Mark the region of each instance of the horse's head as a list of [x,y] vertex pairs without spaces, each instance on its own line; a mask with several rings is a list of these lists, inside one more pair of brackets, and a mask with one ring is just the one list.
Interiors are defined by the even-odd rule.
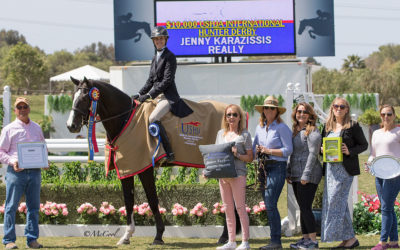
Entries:
[[81,129],[83,125],[87,125],[89,117],[91,101],[90,102],[89,91],[93,87],[89,80],[88,81],[85,77],[83,81],[80,81],[71,77],[72,82],[77,86],[77,90],[74,94],[72,109],[69,116],[67,123],[68,130],[72,133],[78,133]]
[[307,25],[306,24],[306,20],[304,19],[305,20],[301,20],[300,23],[298,31],[298,34],[301,35],[305,29]]

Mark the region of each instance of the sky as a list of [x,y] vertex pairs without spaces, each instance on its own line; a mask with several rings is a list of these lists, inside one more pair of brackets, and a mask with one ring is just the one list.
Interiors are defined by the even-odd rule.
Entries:
[[[29,44],[39,47],[49,54],[64,49],[72,52],[77,49],[82,48],[94,42],[101,42],[105,44],[114,44],[113,23],[113,0],[1,0],[0,15],[0,29],[16,30],[26,38]],[[327,68],[340,68],[344,60],[348,55],[355,54],[363,58],[378,50],[379,46],[390,44],[400,44],[400,33],[398,29],[400,25],[400,0],[334,0],[335,37],[336,57],[316,57],[317,61]]]

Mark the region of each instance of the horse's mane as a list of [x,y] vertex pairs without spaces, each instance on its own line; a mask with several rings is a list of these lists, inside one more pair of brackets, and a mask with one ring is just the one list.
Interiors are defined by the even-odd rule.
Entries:
[[[126,104],[130,103],[131,104],[132,103],[131,98],[127,94],[116,87],[109,83],[104,82],[99,80],[88,80],[92,85],[99,88],[100,92],[103,92],[104,92],[104,88],[108,96],[109,96],[113,99],[119,102],[119,103],[126,102]],[[101,96],[103,95],[100,93],[100,97]]]

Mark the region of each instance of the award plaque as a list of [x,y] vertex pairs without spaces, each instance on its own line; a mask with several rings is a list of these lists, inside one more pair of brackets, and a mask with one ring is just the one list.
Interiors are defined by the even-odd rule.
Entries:
[[18,157],[18,164],[19,168],[24,169],[40,168],[44,168],[48,167],[49,163],[48,162],[48,154],[46,144],[45,142],[32,142],[28,143],[17,143]]
[[323,140],[323,161],[326,162],[342,162],[343,160],[343,156],[341,148],[342,144],[342,137],[324,137]]

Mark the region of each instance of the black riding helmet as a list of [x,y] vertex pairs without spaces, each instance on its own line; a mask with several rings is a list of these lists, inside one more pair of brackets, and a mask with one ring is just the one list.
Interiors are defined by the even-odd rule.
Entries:
[[158,37],[164,36],[165,37],[168,39],[169,37],[168,32],[166,28],[162,26],[158,26],[154,27],[151,33],[151,39]]

